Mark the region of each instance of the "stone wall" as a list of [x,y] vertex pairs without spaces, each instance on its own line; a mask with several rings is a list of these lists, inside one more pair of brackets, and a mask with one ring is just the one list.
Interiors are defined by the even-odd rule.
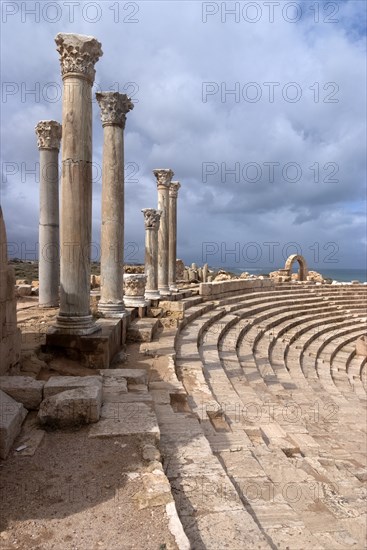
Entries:
[[220,298],[231,295],[232,293],[257,291],[258,290],[265,289],[269,290],[276,286],[275,282],[269,279],[255,279],[253,280],[235,279],[226,281],[219,282],[201,283],[199,289],[199,293],[203,300],[208,300]]
[[7,243],[5,225],[1,208],[0,206],[0,374],[5,374],[18,363],[20,356],[20,331],[17,327],[16,303],[15,290],[15,277],[13,268],[8,265],[7,252]]

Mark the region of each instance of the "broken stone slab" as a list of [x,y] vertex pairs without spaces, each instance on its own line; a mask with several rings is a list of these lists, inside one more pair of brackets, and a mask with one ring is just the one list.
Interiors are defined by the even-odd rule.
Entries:
[[18,455],[24,457],[34,456],[35,453],[39,447],[43,440],[46,432],[42,429],[40,427],[37,420],[37,413],[38,412],[34,411],[29,413],[23,423],[19,437],[17,438],[15,451],[16,450]]
[[93,376],[59,376],[51,377],[46,383],[44,387],[44,397],[45,399],[62,392],[81,388],[96,387],[102,390],[102,380],[101,376]]
[[27,415],[27,411],[22,404],[16,401],[0,389],[0,458],[5,459],[9,452],[15,439],[20,432],[23,421]]
[[26,409],[31,410],[39,409],[38,408],[43,398],[43,390],[44,382],[40,381],[28,376],[0,376],[0,388],[6,393],[18,402],[23,404]]
[[150,443],[155,444],[159,441],[160,433],[156,416],[151,406],[146,403],[140,402],[134,402],[130,403],[104,403],[101,412],[101,420],[89,429],[89,437],[100,437],[133,436],[142,436],[145,443]]
[[171,491],[171,487],[169,482],[163,471],[157,468],[150,472],[144,472],[142,476],[143,490],[135,494],[132,498],[137,501],[139,510],[152,507],[164,505],[170,502],[173,502],[173,497]]
[[104,388],[115,388],[122,392],[127,392],[127,381],[125,376],[121,373],[121,369],[102,369],[100,372],[102,376],[102,383]]
[[38,414],[38,419],[41,425],[57,428],[80,426],[86,424],[98,422],[101,413],[102,397],[102,385],[91,384],[84,387],[80,387],[52,395],[42,402]]
[[143,384],[147,385],[148,381],[148,372],[144,369],[102,369],[99,371],[102,376],[103,382],[106,385],[108,377],[112,379],[118,377],[124,378],[128,385],[139,384]]

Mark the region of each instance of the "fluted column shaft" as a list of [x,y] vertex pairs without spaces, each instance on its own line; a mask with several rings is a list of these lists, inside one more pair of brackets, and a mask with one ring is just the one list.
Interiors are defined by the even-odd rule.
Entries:
[[60,280],[59,267],[59,179],[58,158],[62,129],[61,124],[53,120],[39,121],[35,129],[38,140],[38,146],[40,153],[40,203],[39,214],[39,307],[56,307],[59,302],[59,284]]
[[161,212],[160,224],[158,234],[158,289],[161,296],[170,294],[168,279],[168,264],[169,242],[169,187],[174,174],[172,170],[168,169],[158,169],[153,171],[157,179],[158,199],[158,208]]
[[126,95],[115,92],[103,92],[95,94],[101,109],[101,117],[104,133],[102,176],[102,214],[101,237],[101,298],[97,309],[104,317],[122,317],[125,313],[125,308],[123,300],[124,224],[124,131],[127,112],[133,108],[132,102]]
[[171,291],[177,291],[176,278],[176,267],[177,245],[177,203],[178,191],[180,188],[180,182],[171,182],[169,190],[169,254],[168,277],[169,287]]
[[158,231],[160,223],[161,212],[157,210],[148,208],[142,210],[144,215],[145,229],[145,274],[147,278],[146,283],[145,298],[148,299],[156,300],[160,298],[160,294],[158,290]]
[[63,90],[62,125],[63,129],[61,195],[60,246],[61,255],[60,272],[60,310],[57,320],[56,328],[62,333],[75,334],[89,334],[98,330],[90,311],[90,272],[91,262],[90,258],[92,214],[92,112],[91,89],[95,74],[94,65],[102,54],[100,43],[94,37],[59,33],[55,39],[60,55],[64,89]]

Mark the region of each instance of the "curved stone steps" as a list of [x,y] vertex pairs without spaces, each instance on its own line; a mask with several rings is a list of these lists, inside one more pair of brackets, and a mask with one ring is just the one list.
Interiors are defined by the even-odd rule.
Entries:
[[[282,491],[278,491],[274,500],[269,501],[264,498],[267,489],[274,490],[274,483],[271,478],[274,474],[270,468],[264,469],[258,459],[258,453],[262,456],[258,448],[253,450],[249,444],[248,449],[242,449],[241,464],[233,463],[232,454],[225,451],[220,452],[221,461],[227,473],[230,477],[238,492],[242,494],[242,500],[247,502],[247,507],[251,514],[263,525],[269,528],[277,515],[281,515],[288,525],[297,525],[300,530],[293,540],[295,545],[303,545],[307,539],[309,544],[316,542],[310,531],[302,521],[298,513],[302,509],[302,505],[295,502],[293,508],[284,496]],[[220,400],[218,394],[223,395],[224,404],[231,403],[231,398],[241,399],[241,395],[233,390],[225,373],[221,373],[221,362],[218,364],[218,340],[229,333],[232,325],[239,322],[238,318],[229,314],[221,319],[222,329],[219,333],[213,332],[201,347],[201,353],[206,371],[209,370],[209,383],[215,394],[216,400]],[[291,464],[285,453],[300,452],[295,442],[288,438],[288,434],[272,420],[264,417],[259,424],[259,429],[264,441],[274,450],[281,451],[278,461],[278,465],[283,463],[283,470],[287,472],[287,484],[303,481],[306,484],[314,483],[315,479],[304,472],[300,473],[296,465]],[[229,420],[228,424],[231,431],[242,432],[242,426],[237,427],[233,417],[234,409],[228,413],[227,405],[224,409],[225,417]],[[253,503],[251,491],[254,487],[254,482],[257,490],[263,496]],[[272,536],[273,542],[277,543],[280,539],[280,532],[274,529]],[[247,472],[245,468],[246,463],[252,470]],[[246,400],[240,404],[241,407],[247,405]],[[317,443],[313,441],[313,446],[318,447]],[[224,393],[220,394],[223,387]],[[279,530],[282,526],[278,524]]]
[[347,336],[336,337],[320,349],[316,363],[316,367],[320,378],[321,372],[329,382],[332,381],[338,393],[344,396],[348,402],[351,402],[359,399],[353,391],[352,391],[346,371],[346,361],[349,356],[348,352],[342,352],[341,350],[347,343],[355,341],[360,334],[363,334],[363,329],[359,328],[350,336],[346,337]]
[[[297,449],[297,444],[291,440],[293,432],[293,438],[301,442],[306,439],[307,447],[318,448],[317,442],[310,436],[301,432],[308,431],[299,426],[292,425],[292,432],[289,434],[281,427],[277,424],[265,422],[264,418],[264,423],[260,425],[260,430],[270,446],[274,449],[279,444],[282,449],[282,457],[284,457],[284,450],[291,452]],[[244,498],[249,499],[249,490],[255,482],[257,490],[262,487],[261,491],[270,484],[273,488],[272,480],[261,472],[258,479],[253,478],[254,473],[247,477],[243,471],[238,474],[238,469],[234,468],[231,459],[232,453],[221,452],[221,459],[231,477],[238,491],[245,485]],[[207,356],[207,362],[218,372],[219,368],[216,356],[214,352],[218,346],[217,340],[222,341],[226,341],[232,329],[225,330],[225,326],[229,327],[238,320],[227,316],[221,319],[222,329],[218,334],[212,333],[210,340],[207,344],[208,349],[203,351],[204,361]],[[251,505],[252,511],[260,521],[266,521],[266,517],[271,514],[271,510],[275,509],[274,504],[270,505],[269,503],[262,502]],[[277,505],[278,512],[282,511],[285,517],[293,517],[293,521],[297,521],[295,514],[296,510],[292,508],[292,513],[288,508],[289,502],[278,502]],[[292,473],[292,468],[286,459],[287,479],[294,479],[291,477],[299,472]],[[256,457],[257,452],[257,448],[251,449],[250,454],[246,455],[246,460],[251,460]],[[304,504],[298,504],[298,500],[295,504],[295,508],[301,510]],[[231,343],[227,343],[227,347],[231,346],[235,340],[235,333],[231,338]],[[222,356],[221,363],[225,362],[229,359]],[[223,348],[223,344],[219,343],[219,348]],[[309,478],[307,478],[308,484],[311,483]],[[315,478],[311,481],[315,484]],[[227,319],[228,325],[224,324]],[[241,397],[240,392],[236,393]],[[340,494],[338,498],[343,498]],[[303,480],[306,486],[307,483]],[[233,384],[233,377],[231,377]],[[218,395],[216,397],[218,401]]]
[[367,392],[365,387],[362,381],[362,368],[363,364],[367,360],[361,356],[357,355],[356,354],[355,348],[347,360],[346,365],[346,370],[348,378],[352,388],[361,399],[367,399]]
[[[255,340],[262,336],[264,329],[263,322],[269,319],[269,309],[262,317],[257,317],[254,323],[246,325],[239,335],[237,347],[239,360],[242,367],[245,371],[251,369],[252,373],[252,379],[256,378],[260,381],[261,373],[257,374],[258,367],[253,353]],[[284,319],[292,319],[306,314],[304,304],[301,305],[301,313],[298,309],[299,306],[294,304],[284,308],[276,307],[276,318],[267,323],[266,327],[275,326],[277,322],[285,321]],[[272,385],[272,391],[277,392],[281,391],[281,384],[277,385],[276,371],[271,372],[271,366],[265,358],[265,368],[268,372],[270,385]],[[315,303],[309,306],[311,310],[315,311]],[[322,312],[326,311],[322,308]]]
[[[359,377],[357,383],[351,377],[349,371],[351,363],[355,357],[355,341],[353,340],[349,343],[344,343],[342,347],[331,356],[331,372],[335,385],[339,387],[342,392],[348,394],[348,399],[351,398],[351,393],[354,393],[361,401],[366,401],[367,396],[363,386]],[[360,365],[358,365],[358,375],[359,373]]]
[[345,397],[338,391],[331,377],[330,366],[326,364],[319,359],[319,355],[326,345],[333,342],[342,342],[345,337],[352,334],[360,333],[361,329],[361,322],[356,322],[345,328],[340,327],[337,333],[334,329],[329,337],[324,335],[331,330],[330,329],[323,334],[321,342],[319,337],[314,340],[307,350],[312,347],[312,353],[308,352],[307,357],[304,351],[300,354],[301,368],[310,385],[312,386],[315,392],[321,392],[326,391],[330,398],[333,398],[335,402],[344,401]]
[[363,385],[367,392],[367,361],[365,357],[363,361],[361,364],[360,373],[360,377]]
[[286,366],[290,371],[292,365],[301,366],[301,356],[315,357],[319,344],[315,341],[319,340],[323,341],[328,333],[335,333],[340,329],[356,324],[356,317],[352,315],[339,314],[333,322],[329,322],[331,319],[324,319],[325,322],[320,323],[320,320],[305,326],[305,330],[301,329],[296,335],[291,337],[284,347],[284,358]]
[[[353,473],[343,471],[343,476],[331,458],[331,448],[328,443],[323,445],[327,438],[328,430],[315,421],[291,423],[288,429],[277,422],[268,422],[263,416],[262,423],[243,423],[243,434],[238,426],[233,433],[234,422],[218,422],[215,413],[210,422],[200,423],[220,461],[225,479],[230,479],[238,497],[239,502],[250,515],[261,532],[266,535],[268,544],[273,548],[285,544],[290,548],[343,548],[336,534],[340,529],[340,521],[348,521],[348,514],[354,515],[361,503],[356,501],[352,506],[340,505],[348,494],[343,484],[334,493],[330,495],[330,483],[360,484]],[[244,380],[236,353],[233,349],[239,334],[249,332],[249,325],[256,325],[258,317],[262,317],[260,323],[275,323],[270,315],[279,314],[279,303],[273,303],[273,310],[268,312],[263,299],[255,298],[250,306],[248,295],[239,303],[234,300],[229,303],[227,297],[225,306],[213,321],[214,310],[197,316],[198,323],[187,322],[177,338],[179,362],[184,361],[185,349],[181,346],[190,342],[199,347],[195,359],[201,370],[208,363],[210,372],[209,383],[216,384],[215,407],[221,407],[221,388],[225,383],[225,398],[234,396],[237,401],[246,403],[255,398],[259,404],[276,395],[267,393],[267,398],[263,401],[264,394],[256,392],[250,380]],[[316,486],[322,491],[322,509],[312,512],[304,511],[318,502],[306,489]],[[352,529],[345,524],[343,533],[358,544],[361,540]],[[289,488],[302,487],[301,499],[287,498]],[[258,349],[264,341],[264,325],[254,332]],[[345,461],[347,449],[333,445],[332,450]],[[320,538],[319,525],[328,523],[329,531]],[[322,314],[325,321],[324,313],[333,316],[334,306],[329,312],[327,307]],[[255,436],[256,432],[261,437],[245,439],[244,434]],[[224,301],[218,301],[214,308],[222,308]],[[289,306],[280,314],[288,316]],[[273,491],[271,498],[267,496],[267,491]],[[233,511],[227,510],[227,515],[231,516]],[[353,317],[346,322],[356,322]],[[198,462],[193,453],[192,460]],[[246,388],[252,392],[244,393]],[[335,317],[340,318],[338,311]],[[207,461],[205,455],[201,459]]]

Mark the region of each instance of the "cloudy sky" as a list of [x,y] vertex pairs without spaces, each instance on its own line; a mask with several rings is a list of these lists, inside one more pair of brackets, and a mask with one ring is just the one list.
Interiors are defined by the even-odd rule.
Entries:
[[[157,193],[152,170],[158,167],[171,167],[180,183],[178,256],[185,261],[243,267],[281,267],[283,256],[299,251],[315,269],[365,266],[366,230],[366,96],[365,38],[366,6],[364,1],[230,2],[171,1],[107,2],[2,2],[2,90],[1,199],[11,251],[17,256],[32,259],[38,232],[38,155],[34,127],[40,119],[61,120],[61,83],[59,62],[53,38],[59,31],[93,35],[102,43],[104,55],[96,65],[95,90],[114,90],[131,95],[136,106],[127,119],[125,135],[126,190],[125,207],[125,246],[127,261],[142,261],[144,233],[142,207],[156,207]],[[94,257],[98,254],[100,220],[102,133],[98,106],[94,100],[93,113],[94,180],[93,185],[93,225]]]

